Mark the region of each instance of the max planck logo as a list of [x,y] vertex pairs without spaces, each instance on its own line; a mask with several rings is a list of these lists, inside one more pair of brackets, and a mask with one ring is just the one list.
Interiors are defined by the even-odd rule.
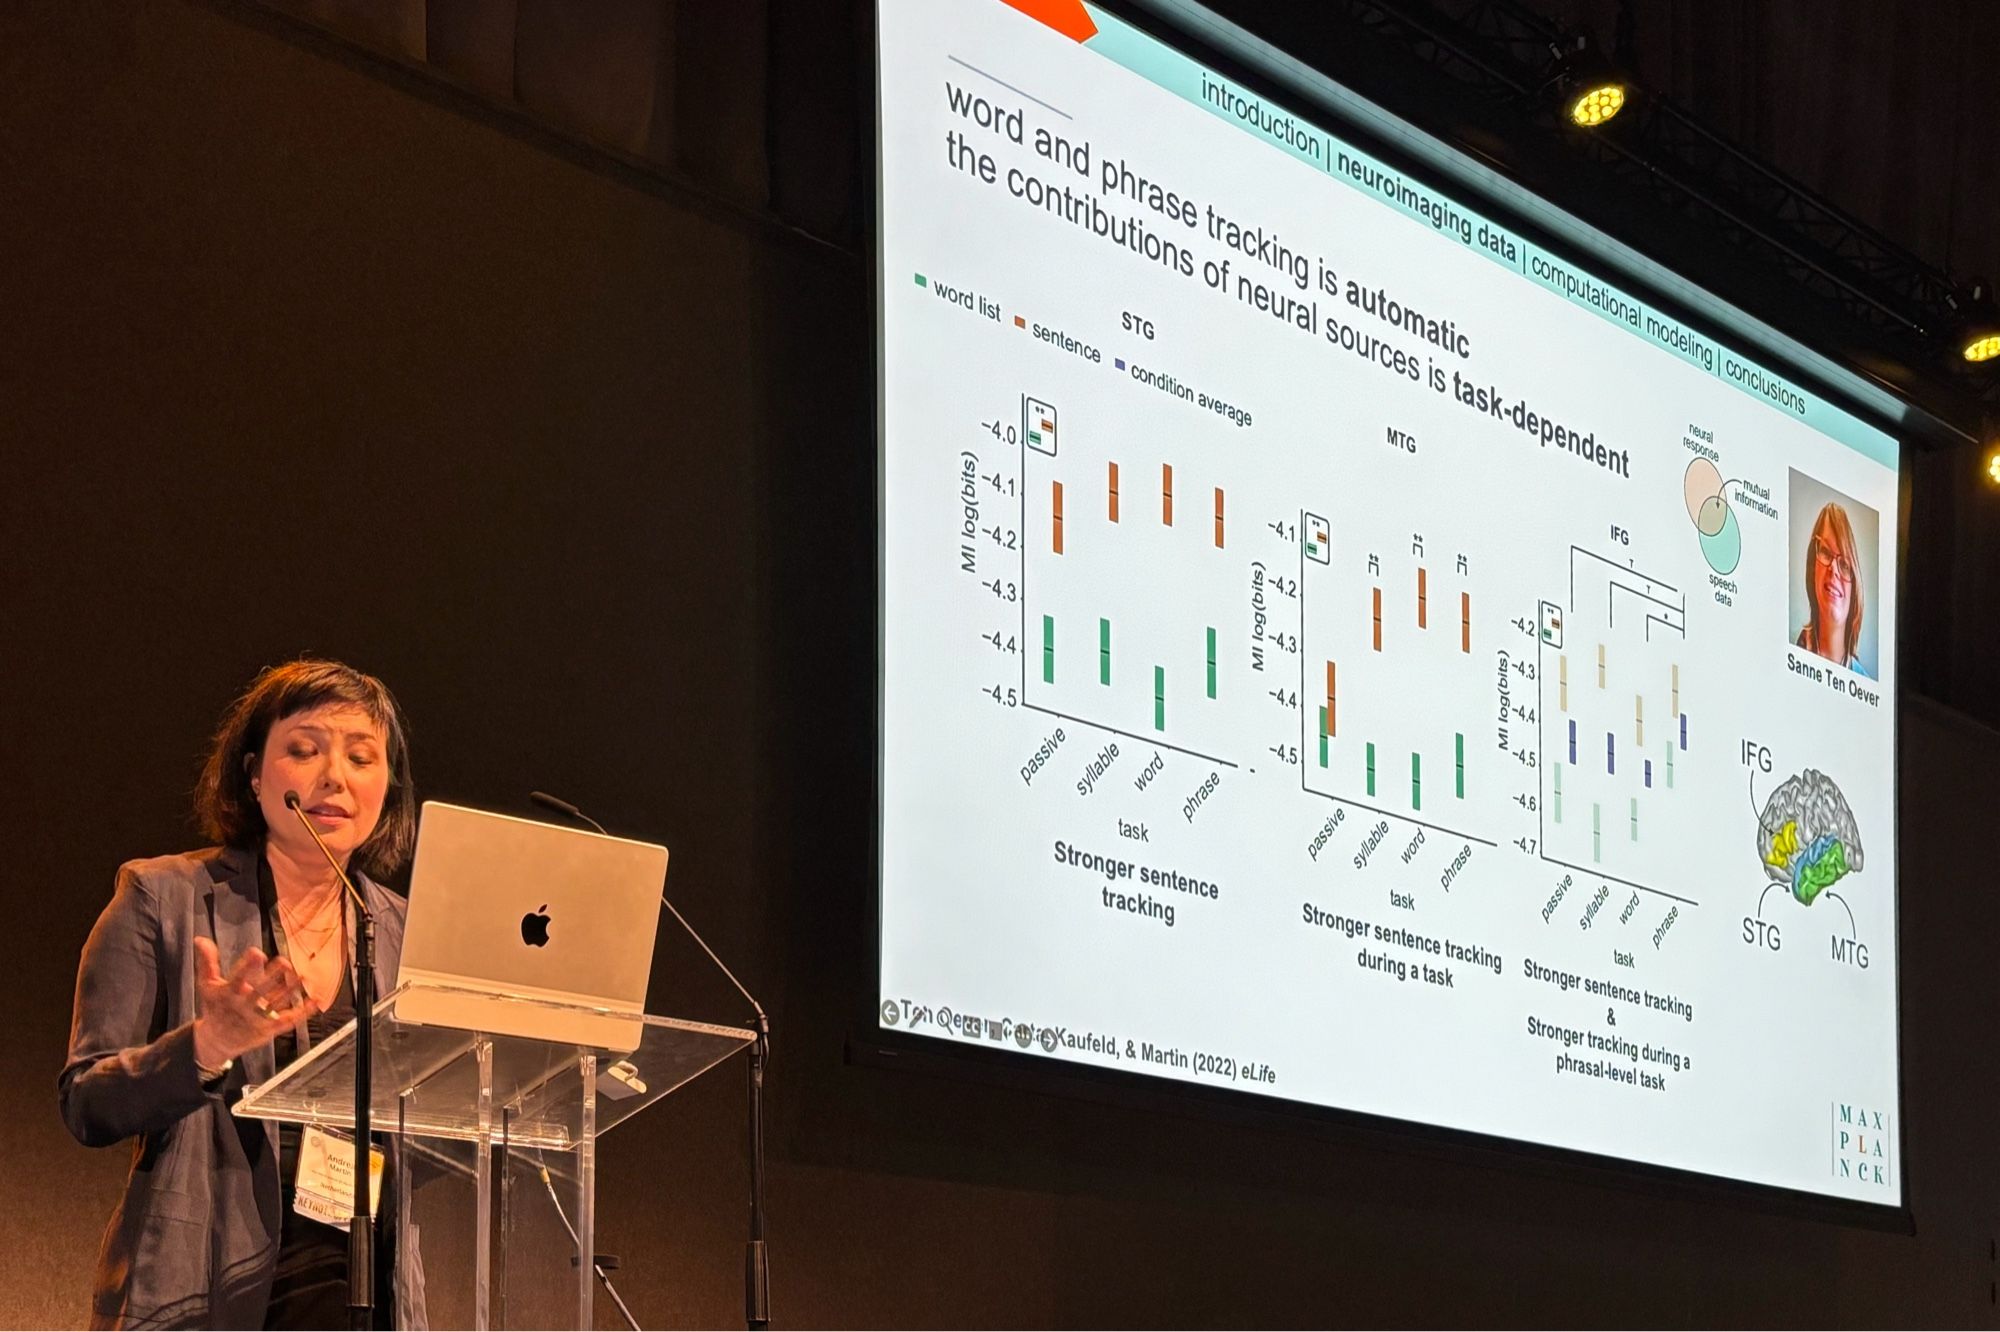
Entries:
[[1892,1115],[1854,1103],[1834,1102],[1831,1107],[1832,1173],[1836,1178],[1853,1180],[1871,1186],[1888,1187],[1893,1179],[1892,1144]]

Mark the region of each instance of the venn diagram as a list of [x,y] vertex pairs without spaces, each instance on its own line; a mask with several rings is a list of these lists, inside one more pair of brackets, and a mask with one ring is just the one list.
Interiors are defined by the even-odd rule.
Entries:
[[1726,484],[1712,461],[1699,456],[1689,466],[1684,477],[1684,496],[1688,513],[1697,530],[1701,550],[1710,567],[1719,575],[1730,575],[1740,562],[1742,546],[1741,532],[1735,512],[1725,496]]

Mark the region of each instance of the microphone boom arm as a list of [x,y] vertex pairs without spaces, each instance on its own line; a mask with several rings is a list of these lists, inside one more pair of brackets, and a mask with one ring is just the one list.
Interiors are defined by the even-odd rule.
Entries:
[[286,791],[284,801],[324,855],[354,908],[358,927],[353,938],[353,981],[356,1013],[354,1071],[354,1195],[348,1233],[348,1309],[351,1329],[367,1329],[373,1326],[374,1277],[373,1218],[370,1193],[371,1112],[375,918],[370,908],[311,822],[296,791]]
[[[770,1049],[770,1021],[761,1005],[662,891],[661,901],[680,926],[751,1007],[756,1035],[749,1052],[749,1120],[748,1131],[751,1175],[750,1232],[745,1255],[745,1321],[749,1329],[763,1329],[769,1326],[769,1278],[765,1218],[763,1103],[764,1077]],[[531,802],[589,825],[601,835],[611,836],[604,827],[574,804],[540,791],[531,791]]]

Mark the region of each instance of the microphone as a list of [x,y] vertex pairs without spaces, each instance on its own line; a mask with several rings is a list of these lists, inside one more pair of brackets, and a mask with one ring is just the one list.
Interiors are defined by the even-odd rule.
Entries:
[[296,790],[286,790],[283,800],[322,852],[354,907],[358,928],[353,939],[355,1008],[354,1103],[353,1109],[355,1154],[352,1217],[348,1229],[348,1305],[351,1328],[364,1329],[373,1327],[374,1259],[369,1157],[365,1153],[371,1150],[372,1028],[374,1004],[373,970],[375,919],[366,902],[312,824]]
[[283,800],[287,808],[292,810],[327,860],[356,910],[366,919],[371,915],[365,900],[355,887],[341,865],[324,843],[309,817],[302,808],[302,801],[298,791],[288,789],[284,794]]
[[[751,1179],[750,1236],[746,1246],[745,1290],[747,1327],[755,1330],[769,1327],[769,1271],[766,1245],[763,1110],[764,1073],[770,1047],[770,1023],[766,1011],[662,891],[662,904],[752,1009],[757,1037],[751,1047],[749,1067],[749,1142]],[[529,798],[535,804],[590,825],[598,833],[609,836],[604,827],[572,803],[541,791],[530,791]]]
[[534,790],[529,793],[529,799],[535,804],[589,825],[602,835],[609,835],[601,824],[587,815],[576,805],[540,790]]

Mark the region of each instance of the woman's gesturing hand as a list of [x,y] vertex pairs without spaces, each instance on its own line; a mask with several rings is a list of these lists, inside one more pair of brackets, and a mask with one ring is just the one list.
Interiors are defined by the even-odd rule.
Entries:
[[291,963],[284,958],[270,959],[258,948],[247,949],[227,976],[222,972],[215,942],[200,936],[195,941],[199,1012],[194,1029],[196,1061],[202,1068],[214,1069],[292,1028],[316,1010]]

